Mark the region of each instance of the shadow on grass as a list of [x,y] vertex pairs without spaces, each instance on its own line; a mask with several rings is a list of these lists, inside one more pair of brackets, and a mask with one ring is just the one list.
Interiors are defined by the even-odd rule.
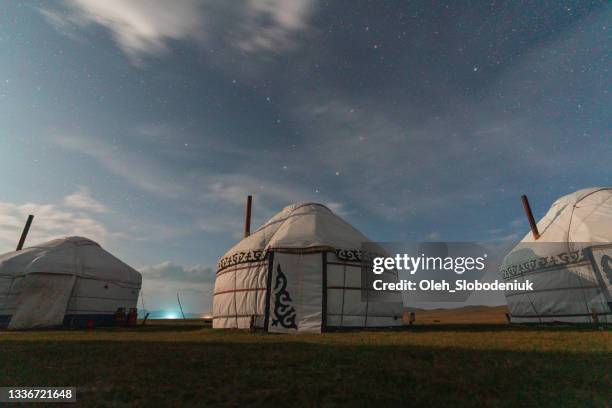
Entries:
[[26,332],[39,333],[45,333],[51,331],[63,332],[68,333],[72,332],[109,333],[127,333],[150,332],[175,332],[173,331],[186,332],[212,328],[210,324],[205,324],[183,323],[174,322],[172,323],[160,324],[158,323],[125,327],[96,327],[92,329],[87,329],[76,327],[64,327],[62,326],[50,329],[48,328],[23,330],[7,330],[6,328],[0,329],[0,333],[22,333]]
[[[449,332],[522,332],[531,331],[546,332],[550,331],[561,332],[574,331],[578,332],[601,331],[612,331],[612,325],[574,324],[453,324],[418,324],[387,328],[344,328],[328,329],[329,333],[399,333]],[[98,327],[91,329],[60,327],[52,330],[70,333],[68,332],[134,333],[192,332],[202,330],[212,330],[210,322],[204,322],[193,319],[184,321],[179,320],[165,321],[154,321],[144,325],[140,324],[128,327]],[[248,330],[239,330],[228,329],[214,332],[218,333],[248,333]],[[49,329],[18,330],[17,332],[48,332]],[[0,333],[9,333],[13,332],[5,329],[0,329]],[[254,332],[262,334],[262,329]],[[271,333],[272,337],[278,335]]]
[[488,350],[453,347],[440,348],[412,345],[358,345],[293,341],[261,342],[256,335],[251,341],[236,343],[222,341],[169,343],[165,342],[29,342],[11,341],[2,343],[2,366],[0,382],[3,386],[45,385],[78,386],[78,400],[89,405],[120,405],[126,402],[133,406],[269,405],[294,406],[346,405],[477,406],[605,406],[610,396],[610,354],[601,352],[551,352]]
[[407,326],[407,331],[422,332],[450,331],[457,332],[489,332],[493,331],[497,332],[504,331],[514,332],[535,331],[578,331],[582,332],[606,330],[612,329],[612,325],[604,325],[598,326],[590,324],[577,324],[573,325],[569,324],[526,324],[522,325],[516,324],[429,324],[418,324],[411,326]]
[[[414,332],[418,333],[429,332],[513,332],[538,331],[577,331],[581,332],[598,331],[611,331],[612,325],[605,325],[597,326],[589,324],[575,325],[560,324],[538,325],[534,324],[528,325],[486,324],[419,324],[417,325],[396,327],[392,328],[374,328],[368,329],[358,328],[354,329],[350,328],[334,329],[327,330],[331,333],[379,333],[392,332],[409,333]],[[159,324],[150,324],[131,327],[119,327],[97,328],[93,329],[94,332],[170,332],[177,331],[184,332],[195,331],[205,329],[212,329],[210,324],[199,324],[187,323],[185,324],[178,322]],[[239,330],[227,329],[222,332],[229,333],[248,333],[248,330]],[[263,330],[258,330],[254,332],[263,334]],[[77,329],[65,329],[68,330],[79,330]],[[278,335],[276,334],[270,333],[270,335]],[[222,331],[214,331],[219,333]]]
[[[188,324],[174,323],[172,324],[151,324],[128,327],[102,327],[89,330],[95,332],[172,332],[176,331],[183,332],[196,331],[207,328],[210,328],[210,325],[202,325]],[[66,329],[70,331],[74,329]],[[78,330],[82,332],[82,329]]]

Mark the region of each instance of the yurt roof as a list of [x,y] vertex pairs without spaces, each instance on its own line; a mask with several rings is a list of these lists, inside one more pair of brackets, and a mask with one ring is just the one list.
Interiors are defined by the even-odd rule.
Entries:
[[540,236],[536,241],[531,232],[527,233],[505,258],[502,267],[523,262],[539,257],[557,256],[564,253],[577,251],[586,247],[599,244],[604,244],[612,242],[612,187],[594,187],[579,190],[561,197],[554,202],[546,214],[537,224]]
[[[612,187],[594,187],[582,189],[561,197],[554,202],[544,217],[537,223],[540,236],[537,242],[565,242],[606,243],[612,241]],[[528,232],[521,242],[534,242],[532,234]]]
[[243,239],[226,253],[223,258],[239,252],[278,250],[339,249],[359,249],[363,242],[369,241],[367,237],[337,215],[324,205],[317,203],[301,203],[287,206],[249,236]]
[[136,283],[141,283],[141,274],[136,270],[115,257],[104,249],[96,242],[83,237],[73,236],[53,240],[15,251],[0,255],[0,276],[17,276],[32,273],[45,273],[70,274],[110,281]]

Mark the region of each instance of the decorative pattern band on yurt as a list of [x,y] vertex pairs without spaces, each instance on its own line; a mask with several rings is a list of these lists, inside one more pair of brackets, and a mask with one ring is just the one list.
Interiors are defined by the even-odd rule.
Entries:
[[368,296],[362,300],[360,247],[362,243],[368,241],[365,236],[321,204],[310,203],[288,206],[251,235],[244,239],[229,251],[218,263],[213,302],[213,328],[259,328],[271,332],[320,332],[332,328],[355,327],[386,327],[402,325],[403,303],[399,291],[395,295],[395,301],[370,301]]

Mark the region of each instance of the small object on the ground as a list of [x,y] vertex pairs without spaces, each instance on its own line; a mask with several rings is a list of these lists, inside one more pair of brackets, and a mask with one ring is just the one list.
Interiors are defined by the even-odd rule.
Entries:
[[182,319],[185,319],[185,317],[182,306],[180,300],[179,294],[177,291],[177,299],[180,311],[181,311]]
[[137,323],[137,308],[130,308],[127,317],[127,326],[135,326]]
[[119,327],[121,327],[125,326],[126,321],[126,317],[125,308],[121,307],[120,306],[115,313],[115,325]]

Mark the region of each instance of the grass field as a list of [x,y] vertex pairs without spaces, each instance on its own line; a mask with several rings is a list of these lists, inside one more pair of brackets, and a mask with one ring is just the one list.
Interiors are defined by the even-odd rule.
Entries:
[[196,321],[174,321],[127,329],[112,329],[17,332],[0,332],[0,385],[78,386],[78,402],[93,406],[154,406],[239,405],[243,404],[297,406],[338,405],[485,406],[608,406],[612,400],[612,332],[590,328],[542,328],[501,325],[416,325],[405,331],[380,331],[329,333],[318,335],[285,335],[213,330]]

